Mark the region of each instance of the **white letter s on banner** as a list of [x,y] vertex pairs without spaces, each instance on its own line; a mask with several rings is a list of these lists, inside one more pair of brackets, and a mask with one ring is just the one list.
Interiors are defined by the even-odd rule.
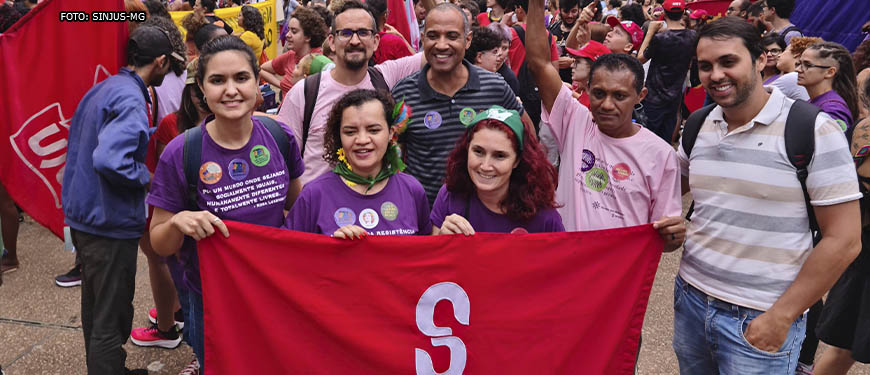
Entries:
[[460,324],[469,325],[470,309],[470,301],[466,292],[458,285],[452,282],[442,282],[430,286],[422,295],[416,307],[416,322],[419,330],[426,335],[432,337],[432,346],[447,346],[450,350],[450,367],[443,373],[436,373],[430,355],[423,349],[415,348],[416,375],[461,375],[465,368],[467,356],[465,345],[459,337],[451,336],[452,330],[448,327],[438,327],[434,325],[434,309],[437,303],[442,300],[449,300],[453,306],[454,317]]

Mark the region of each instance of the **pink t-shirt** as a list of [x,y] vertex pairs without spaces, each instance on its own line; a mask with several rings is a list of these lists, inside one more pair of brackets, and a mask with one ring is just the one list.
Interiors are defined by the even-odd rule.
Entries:
[[[305,145],[303,158],[305,165],[305,173],[299,178],[303,185],[332,169],[322,158],[324,151],[323,141],[326,122],[333,105],[347,92],[357,89],[374,89],[368,74],[358,83],[352,86],[345,86],[335,81],[331,75],[334,69],[322,74],[317,100],[313,111],[309,130],[308,139]],[[289,125],[293,131],[300,148],[302,147],[302,125],[305,105],[304,86],[301,81],[292,88],[281,106],[278,116],[278,120]],[[412,74],[420,69],[422,65],[422,52],[411,56],[386,62],[375,67],[382,73],[387,84],[391,88],[403,78]]]
[[556,201],[564,206],[558,209],[563,219],[566,231],[593,230],[648,224],[665,216],[681,216],[680,175],[678,160],[674,149],[652,132],[640,126],[636,134],[626,138],[612,138],[602,133],[594,122],[589,110],[572,97],[570,89],[563,86],[554,103],[552,112],[542,111],[542,119],[551,129],[559,148],[561,159]]

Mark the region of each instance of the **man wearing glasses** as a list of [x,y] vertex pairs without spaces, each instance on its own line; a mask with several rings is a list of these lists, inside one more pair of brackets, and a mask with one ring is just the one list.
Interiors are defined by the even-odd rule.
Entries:
[[750,5],[751,4],[749,0],[733,0],[729,5],[726,11],[726,16],[734,16],[746,19],[747,17],[747,11]]
[[[335,52],[335,67],[329,71],[308,77],[305,81],[320,78],[313,97],[306,95],[306,84],[295,84],[282,104],[278,115],[278,119],[291,126],[302,151],[305,165],[305,172],[300,178],[303,185],[331,169],[322,157],[323,153],[323,137],[328,115],[335,102],[346,93],[356,89],[375,89],[375,83],[385,89],[391,88],[401,79],[419,71],[425,62],[421,53],[390,61],[369,68],[368,63],[378,46],[380,38],[377,33],[377,24],[375,18],[366,6],[357,0],[349,0],[337,11],[333,21],[332,32],[327,38],[327,42]],[[315,101],[306,132],[304,124],[307,99]],[[421,0],[427,8],[431,8],[431,0]]]

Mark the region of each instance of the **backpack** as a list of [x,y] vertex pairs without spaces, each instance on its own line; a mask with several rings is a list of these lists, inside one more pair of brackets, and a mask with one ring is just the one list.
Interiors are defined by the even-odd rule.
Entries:
[[796,26],[794,25],[793,25],[786,27],[780,34],[784,39],[789,32],[796,31],[802,35],[799,36],[803,36],[803,34],[801,30]]
[[[201,163],[202,145],[202,130],[201,126],[197,126],[184,131],[183,162],[184,174],[187,186],[187,206],[189,210],[196,211],[202,210],[197,205],[197,182],[199,179],[199,171]],[[280,150],[286,166],[290,165],[289,145],[290,139],[281,126],[274,119],[264,116],[253,116],[264,125],[276,142]]]
[[[536,132],[540,130],[541,108],[541,100],[538,92],[538,88],[533,77],[528,68],[526,60],[524,60],[519,69],[517,74],[517,78],[519,83],[519,91],[518,95],[520,98],[525,111],[529,116],[535,127]],[[525,30],[519,25],[513,25],[512,27],[517,34],[524,48],[525,48]],[[548,32],[548,41],[552,42],[552,35]]]
[[[820,111],[818,107],[807,102],[798,100],[793,103],[788,114],[784,133],[786,153],[791,164],[797,169],[796,173],[802,189],[809,220],[809,228],[813,237],[814,246],[821,238],[820,229],[811,205],[806,183],[808,175],[807,165],[811,162],[815,147],[814,140],[815,121]],[[716,107],[715,103],[706,106],[692,113],[687,119],[682,133],[681,144],[687,156],[689,156],[702,125],[708,114]],[[694,208],[693,200],[685,218],[690,221]]]
[[[304,81],[304,92],[305,102],[303,118],[302,141],[301,153],[304,154],[310,127],[311,120],[319,91],[319,87],[321,79],[321,72],[308,76]],[[377,69],[373,67],[368,67],[368,73],[372,84],[375,90],[382,91],[389,93],[390,89],[386,82],[382,73]]]

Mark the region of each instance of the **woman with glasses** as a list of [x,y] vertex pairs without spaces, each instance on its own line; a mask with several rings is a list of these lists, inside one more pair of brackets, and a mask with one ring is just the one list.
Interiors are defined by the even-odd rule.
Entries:
[[293,12],[289,21],[289,30],[286,36],[286,46],[287,51],[274,59],[261,64],[261,74],[266,81],[273,85],[280,86],[282,93],[282,97],[287,95],[293,86],[292,79],[293,70],[302,58],[310,53],[322,53],[321,47],[327,36],[328,28],[324,20],[316,11],[303,7],[299,7]]
[[805,88],[797,83],[798,74],[795,70],[796,62],[800,57],[803,52],[809,45],[822,41],[819,37],[795,37],[779,57],[777,61],[777,68],[781,73],[778,78],[769,83],[767,86],[776,87],[791,99],[798,100],[809,101],[810,98]]
[[832,42],[822,42],[811,45],[807,48],[796,63],[796,70],[798,74],[798,84],[805,87],[810,97],[810,102],[832,117],[841,127],[845,131],[852,127],[854,115],[859,114],[856,74],[851,56],[848,50],[840,44]]
[[765,86],[779,78],[781,73],[777,66],[778,59],[786,47],[786,43],[778,33],[770,32],[761,38],[761,45],[767,58],[766,64],[762,73],[762,78]]

